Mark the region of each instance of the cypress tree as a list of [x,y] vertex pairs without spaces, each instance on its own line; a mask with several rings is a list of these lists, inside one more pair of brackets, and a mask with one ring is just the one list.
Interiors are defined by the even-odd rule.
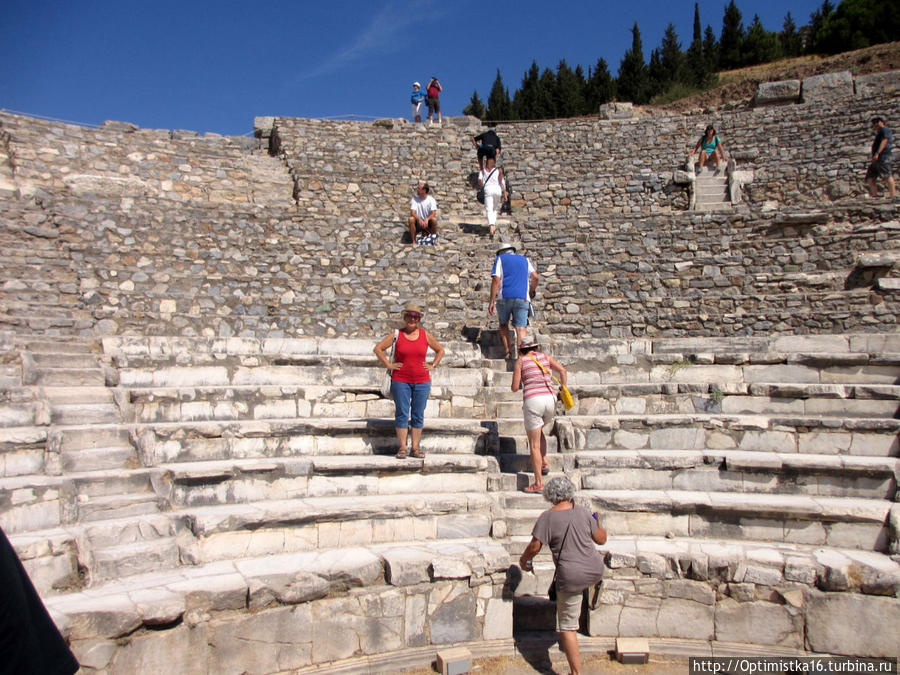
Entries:
[[616,85],[618,96],[625,101],[630,101],[636,104],[645,104],[648,100],[648,91],[649,87],[647,69],[644,61],[640,31],[636,21],[632,30],[632,47],[625,54],[620,64]]
[[504,86],[499,68],[488,99],[487,118],[492,121],[511,120],[512,109],[508,91]]
[[704,87],[709,77],[709,69],[707,61],[704,57],[703,50],[703,37],[699,11],[699,5],[695,2],[694,15],[693,36],[692,41],[685,55],[686,79],[687,83],[694,87]]
[[734,0],[730,1],[724,12],[722,29],[719,41],[719,68],[724,69],[729,69],[741,66],[743,62],[741,51],[744,38],[744,30],[741,13],[737,7]]

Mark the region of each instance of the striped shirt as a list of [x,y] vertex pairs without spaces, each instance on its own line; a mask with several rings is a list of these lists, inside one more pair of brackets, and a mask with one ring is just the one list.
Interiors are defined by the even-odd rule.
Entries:
[[547,394],[556,395],[552,385],[551,375],[540,368],[534,359],[537,359],[549,372],[550,368],[549,357],[535,349],[522,357],[522,373],[523,401],[533,397]]

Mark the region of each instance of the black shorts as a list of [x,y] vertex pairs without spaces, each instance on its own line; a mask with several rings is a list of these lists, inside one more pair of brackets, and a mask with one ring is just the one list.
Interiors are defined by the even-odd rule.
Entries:
[[477,157],[479,160],[485,157],[492,159],[496,159],[496,150],[494,146],[488,145],[480,145],[477,149]]
[[866,179],[885,178],[891,177],[892,173],[891,162],[892,157],[886,157],[880,156],[877,160],[872,161],[867,170],[866,175]]
[[427,97],[427,106],[430,114],[435,113],[440,113],[440,102],[439,98]]

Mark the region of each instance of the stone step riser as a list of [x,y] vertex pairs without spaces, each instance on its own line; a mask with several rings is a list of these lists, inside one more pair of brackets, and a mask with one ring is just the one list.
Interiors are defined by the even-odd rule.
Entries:
[[63,472],[81,472],[102,471],[137,468],[138,464],[137,454],[134,448],[127,446],[119,447],[104,447],[70,451],[61,454]]
[[56,405],[51,408],[51,423],[59,425],[77,425],[106,424],[119,422],[122,416],[117,406],[113,404],[104,403],[100,404],[84,404]]
[[576,428],[570,432],[563,428],[564,451],[628,449],[626,450],[736,450],[769,453],[786,453],[888,457],[900,457],[900,443],[894,428],[853,431],[825,427],[808,431],[778,425],[771,429],[745,429],[737,427],[689,426],[650,428],[637,424],[618,429]]
[[97,369],[98,365],[97,356],[91,353],[86,353],[70,352],[66,353],[50,352],[28,352],[37,367],[43,369]]
[[177,568],[180,564],[180,552],[175,538],[161,538],[140,546],[117,546],[113,548],[94,551],[90,565],[90,584],[92,585],[105,581],[111,581],[135,575],[153,573]]
[[[890,530],[883,524],[848,522],[831,522],[771,515],[763,513],[727,514],[675,514],[663,512],[619,511],[605,509],[596,503],[593,508],[602,514],[603,523],[608,532],[620,536],[662,536],[739,540],[748,539],[776,543],[813,545],[886,552],[890,541]],[[541,498],[535,497],[534,512],[523,516],[507,515],[506,520],[508,536],[530,536],[536,518],[547,505]]]
[[60,449],[61,453],[75,452],[82,450],[95,450],[103,448],[118,448],[131,447],[131,440],[129,432],[126,428],[114,426],[103,426],[94,428],[68,429],[61,430]]
[[98,369],[69,369],[59,368],[57,369],[42,369],[34,372],[34,379],[29,383],[41,386],[73,387],[80,386],[102,386],[106,383],[103,373]]
[[156,486],[166,503],[174,508],[243,503],[250,504],[257,501],[325,497],[333,497],[409,495],[423,493],[487,492],[487,473],[403,474],[392,476],[384,473],[380,475],[320,476],[282,476],[235,478],[203,482],[200,478],[186,482],[157,481]]
[[873,476],[844,475],[840,473],[832,473],[789,471],[785,472],[771,471],[729,471],[714,467],[666,471],[662,470],[617,468],[604,470],[594,468],[581,470],[580,487],[584,489],[611,490],[631,489],[642,490],[678,490],[723,492],[734,493],[800,495],[893,500],[897,494],[897,481],[892,473]]

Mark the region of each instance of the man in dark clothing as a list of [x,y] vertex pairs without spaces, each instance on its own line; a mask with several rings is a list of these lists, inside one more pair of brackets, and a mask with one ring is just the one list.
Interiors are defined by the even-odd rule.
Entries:
[[885,121],[882,117],[876,116],[871,121],[872,127],[876,134],[872,146],[869,165],[866,175],[870,197],[879,197],[875,181],[880,177],[887,182],[889,198],[893,199],[896,195],[896,188],[891,169],[892,153],[892,130],[886,126]]
[[5,534],[0,529],[0,675],[71,675],[79,669],[79,665],[49,615]]
[[483,163],[485,157],[497,159],[501,151],[501,142],[499,137],[496,133],[493,128],[489,128],[487,131],[474,137],[472,142],[477,149],[477,159],[479,167],[479,171],[483,170]]

